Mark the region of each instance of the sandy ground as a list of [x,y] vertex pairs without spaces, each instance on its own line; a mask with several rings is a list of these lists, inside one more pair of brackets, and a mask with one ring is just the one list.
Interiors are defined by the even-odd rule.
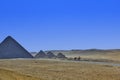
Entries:
[[1,68],[3,69],[0,69],[0,80],[43,80],[43,79],[38,78],[27,75],[25,75],[18,73],[14,71],[12,71],[5,69]]
[[[69,62],[64,61],[46,60],[27,59],[17,59],[19,60],[14,59],[12,60],[0,60],[0,80],[6,80],[5,78],[7,74],[9,76],[7,80],[26,80],[30,80],[29,77],[31,77],[31,80],[116,80],[120,80],[120,68],[119,66],[115,66],[104,64],[94,64],[83,62],[73,62],[67,61]],[[12,79],[10,79],[14,77],[12,76],[17,76],[22,76],[17,78]],[[22,78],[23,76],[27,77],[26,79]],[[10,76],[12,72],[13,74],[14,75]]]

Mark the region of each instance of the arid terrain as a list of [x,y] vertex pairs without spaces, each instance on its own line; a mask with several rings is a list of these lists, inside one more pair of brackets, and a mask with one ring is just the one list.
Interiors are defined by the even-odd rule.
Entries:
[[0,60],[0,80],[120,80],[120,68],[119,66],[105,65],[86,63],[82,62],[62,61],[56,60],[58,61],[52,60],[48,60],[30,59],[14,59],[8,60],[2,59],[4,60]]
[[60,52],[62,53],[68,57],[70,57],[74,58],[75,57],[79,57],[79,56],[84,59],[92,60],[96,60],[103,61],[101,60],[112,61],[120,61],[120,49],[111,49],[107,50],[97,49],[88,49],[86,50],[50,50],[55,54],[56,54]]
[[14,71],[12,71],[5,69],[0,69],[0,80],[43,80],[39,78],[40,79],[27,75],[20,74]]

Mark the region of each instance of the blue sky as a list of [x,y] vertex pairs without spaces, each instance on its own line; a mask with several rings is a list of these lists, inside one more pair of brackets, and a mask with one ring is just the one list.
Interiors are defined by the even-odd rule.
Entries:
[[107,49],[120,49],[120,1],[118,0],[0,0],[0,41],[2,41],[6,36],[10,35],[13,37],[20,43],[28,50],[31,51],[47,50],[51,50],[58,49],[56,50],[63,49],[88,49],[92,48]]

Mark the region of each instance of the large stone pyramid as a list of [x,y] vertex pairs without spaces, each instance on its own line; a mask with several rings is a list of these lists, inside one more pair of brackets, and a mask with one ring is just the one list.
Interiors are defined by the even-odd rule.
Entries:
[[0,45],[0,58],[2,59],[15,58],[33,58],[33,56],[25,49],[15,40],[10,36],[8,36]]

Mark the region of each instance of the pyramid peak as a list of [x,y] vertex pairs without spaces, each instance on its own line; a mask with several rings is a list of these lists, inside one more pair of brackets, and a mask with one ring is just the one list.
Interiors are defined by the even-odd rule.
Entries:
[[13,40],[12,36],[8,36],[5,38],[12,38]]
[[42,50],[38,51],[41,52],[45,52]]
[[12,40],[13,41],[17,42],[13,37],[9,36],[7,36],[3,41],[3,42]]

